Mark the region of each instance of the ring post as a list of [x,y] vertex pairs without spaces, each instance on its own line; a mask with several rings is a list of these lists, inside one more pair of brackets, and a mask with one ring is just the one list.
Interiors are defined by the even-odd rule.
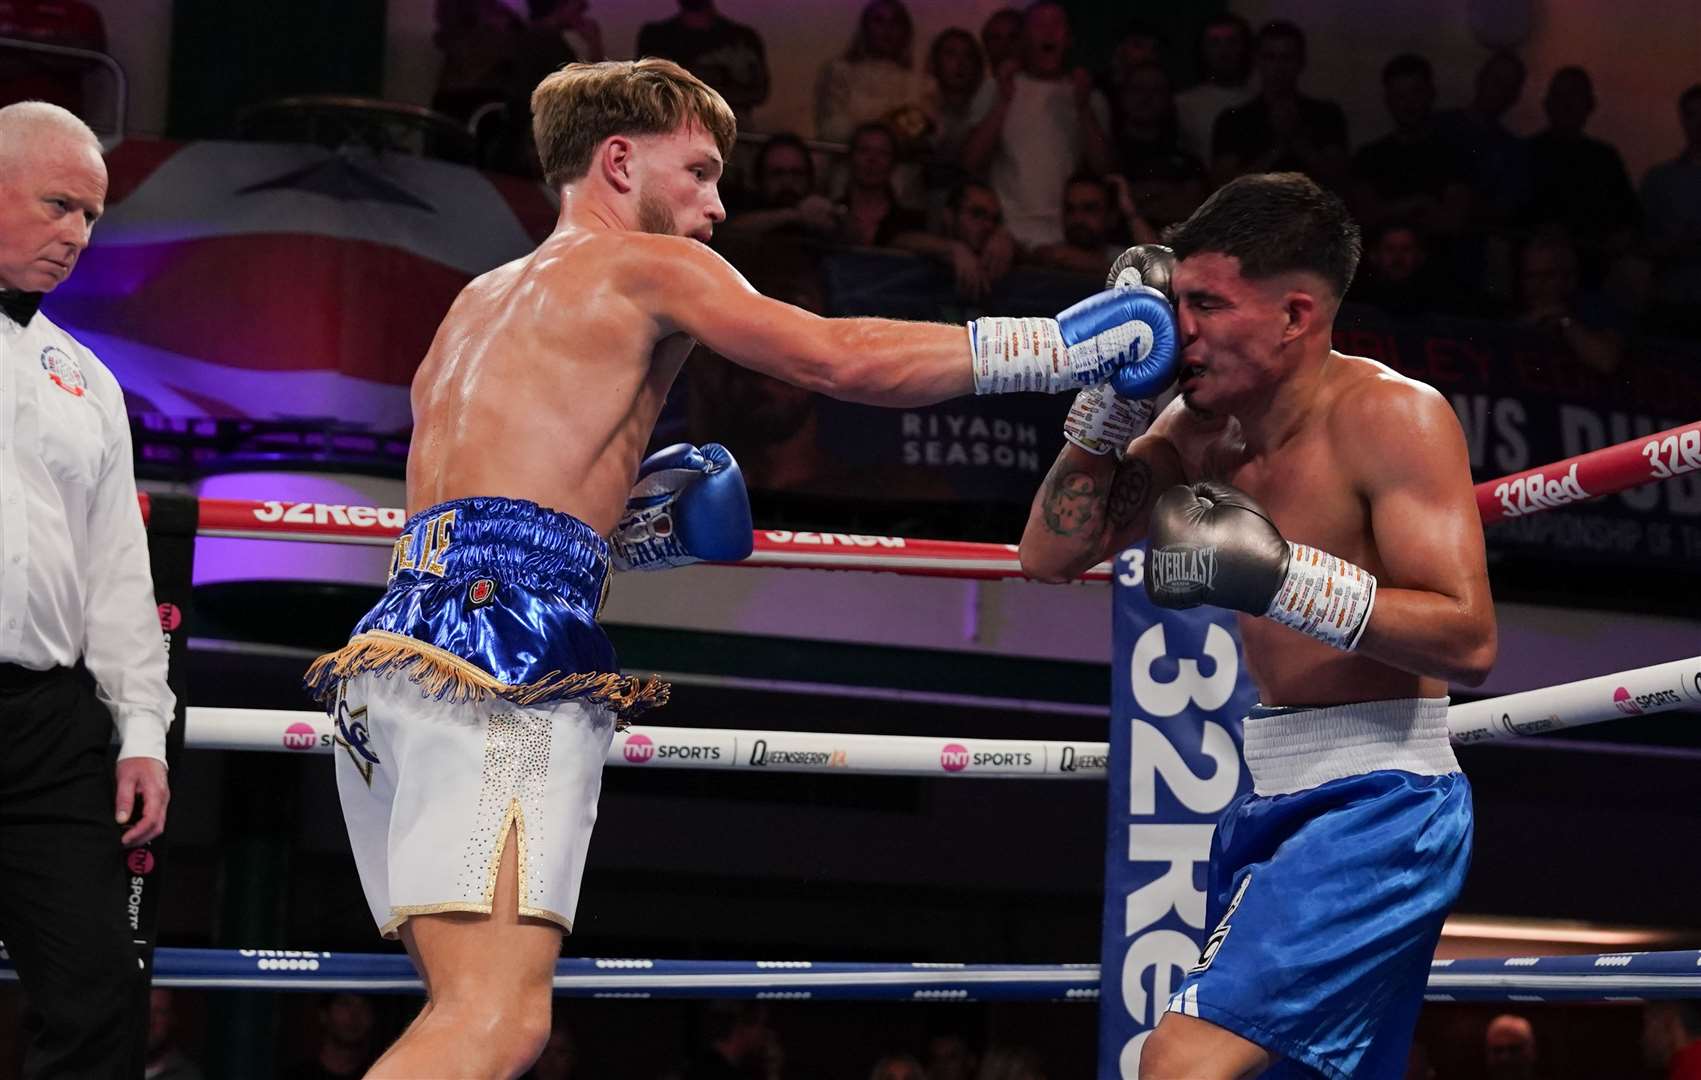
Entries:
[[1231,801],[1251,785],[1241,757],[1242,720],[1257,698],[1246,671],[1233,613],[1211,606],[1176,612],[1152,606],[1143,589],[1145,548],[1125,550],[1113,564],[1112,702],[1099,1017],[1099,1080],[1136,1080],[1141,1045],[1160,1017],[1183,972],[1198,960],[1210,924],[1205,886],[1215,822]]

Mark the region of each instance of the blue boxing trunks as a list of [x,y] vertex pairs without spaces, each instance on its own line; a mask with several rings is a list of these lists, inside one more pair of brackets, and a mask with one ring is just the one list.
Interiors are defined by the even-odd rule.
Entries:
[[667,701],[667,684],[618,674],[613,647],[595,620],[609,573],[608,545],[592,528],[569,516],[525,501],[472,497],[441,504],[411,516],[395,546],[387,590],[341,649],[314,662],[305,680],[336,721],[338,790],[361,883],[380,932],[392,938],[412,915],[491,911],[500,860],[510,836],[515,841],[519,914],[571,928],[605,761],[617,722]]
[[613,647],[595,620],[607,585],[609,558],[607,541],[575,517],[525,501],[500,498],[468,498],[437,504],[410,517],[394,545],[387,591],[357,626],[346,646],[317,660],[305,675],[309,691],[330,708],[340,681],[360,672],[403,672],[431,698],[461,701],[497,697],[523,705],[578,699],[606,705],[625,718],[666,703],[666,684],[618,675]]
[[1206,924],[1215,926],[1200,957],[1168,1004],[1168,1011],[1201,1018],[1240,1035],[1285,1059],[1263,1076],[1401,1077],[1442,923],[1463,882],[1471,856],[1472,799],[1450,747],[1446,699],[1405,699],[1312,709],[1254,709],[1245,722],[1244,752],[1255,788],[1228,806],[1213,837]]

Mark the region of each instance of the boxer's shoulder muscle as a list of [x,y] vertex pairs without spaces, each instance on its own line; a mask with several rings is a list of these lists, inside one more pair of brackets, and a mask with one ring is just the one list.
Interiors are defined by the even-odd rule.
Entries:
[[1357,464],[1373,468],[1389,464],[1450,458],[1463,438],[1456,416],[1445,397],[1431,385],[1405,376],[1371,359],[1341,356],[1342,368],[1327,418],[1328,433],[1337,458],[1350,469]]

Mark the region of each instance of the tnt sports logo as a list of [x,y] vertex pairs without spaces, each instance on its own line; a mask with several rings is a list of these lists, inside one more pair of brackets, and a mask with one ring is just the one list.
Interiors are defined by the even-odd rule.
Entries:
[[155,858],[152,852],[147,847],[133,849],[126,857],[126,864],[130,874],[138,876],[145,876],[151,873],[155,864]]
[[282,739],[284,747],[291,750],[312,750],[319,740],[316,731],[310,724],[303,722],[297,722],[290,725],[284,733]]
[[960,744],[952,743],[946,745],[941,749],[940,762],[942,769],[947,772],[952,773],[963,771],[970,763],[971,755],[968,749]]
[[159,603],[158,608],[158,615],[161,628],[163,632],[169,633],[179,628],[182,623],[182,612],[177,605],[170,603]]
[[84,396],[87,384],[83,374],[76,360],[63,350],[55,346],[46,346],[40,355],[40,364],[47,373],[52,382],[62,390],[76,397]]
[[1613,698],[1615,706],[1619,711],[1627,715],[1639,715],[1651,708],[1666,708],[1682,704],[1682,697],[1674,690],[1662,690],[1639,695],[1631,695],[1625,687],[1619,687],[1614,690]]
[[655,755],[655,746],[652,739],[646,735],[640,733],[631,735],[627,739],[623,748],[623,754],[626,761],[632,764],[643,764],[649,762]]

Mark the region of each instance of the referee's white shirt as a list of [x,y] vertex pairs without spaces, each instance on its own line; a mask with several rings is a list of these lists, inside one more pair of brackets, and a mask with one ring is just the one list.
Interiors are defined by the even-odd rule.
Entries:
[[166,659],[134,477],[130,432],[122,392],[112,373],[90,352],[38,311],[26,326],[0,314],[0,661],[38,670],[84,661],[114,719],[121,746],[119,758],[148,757],[165,760],[165,738],[175,706],[166,678]]

